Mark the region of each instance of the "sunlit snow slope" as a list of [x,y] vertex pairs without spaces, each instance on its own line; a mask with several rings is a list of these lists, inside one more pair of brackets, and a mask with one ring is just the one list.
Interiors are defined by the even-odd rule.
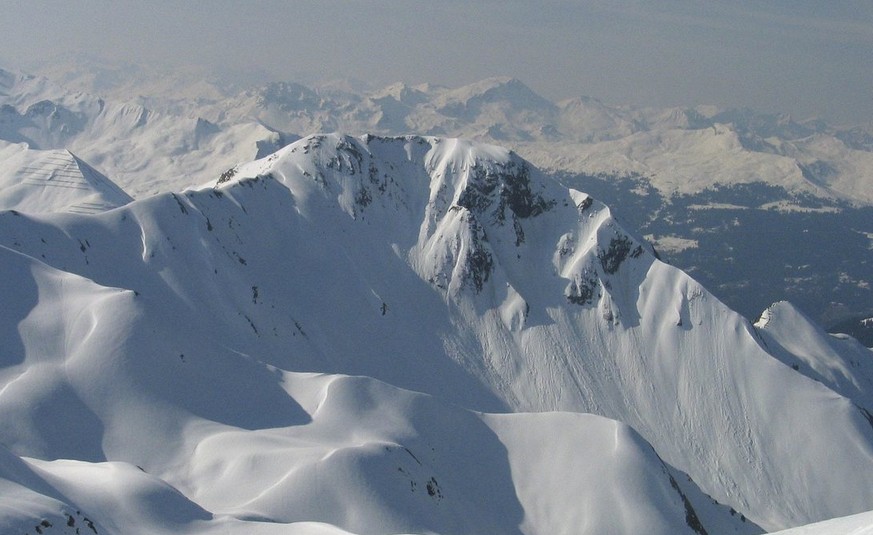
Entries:
[[867,512],[825,521],[778,532],[778,535],[869,535],[873,534],[873,512]]
[[30,150],[24,144],[6,145],[0,143],[0,209],[9,210],[13,209],[29,212],[60,212],[95,213],[124,205],[133,199],[106,177],[67,150]]
[[[604,205],[548,180],[523,160],[503,149],[451,139],[328,136],[309,136],[261,160],[237,166],[203,189],[151,197],[97,215],[0,213],[0,261],[3,265],[0,390],[1,494],[29,505],[0,507],[0,525],[26,532],[45,520],[56,530],[82,528],[86,516],[100,533],[129,533],[134,525],[149,533],[209,532],[416,533],[752,533],[873,509],[873,427],[869,421],[867,368],[845,370],[860,394],[794,369],[775,345],[682,272],[655,259],[648,246],[617,225]],[[803,335],[827,345],[822,333],[803,325]]]

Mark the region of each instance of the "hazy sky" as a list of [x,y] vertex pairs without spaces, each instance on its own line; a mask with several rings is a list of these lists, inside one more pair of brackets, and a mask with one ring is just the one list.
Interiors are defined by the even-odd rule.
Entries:
[[280,80],[355,78],[380,86],[397,81],[455,86],[498,75],[514,76],[553,101],[588,94],[611,104],[748,106],[763,111],[788,112],[800,119],[817,116],[839,123],[873,123],[873,0],[716,0],[598,1],[530,0],[427,1],[415,0],[291,0],[135,1],[118,0],[30,1],[0,0],[0,66],[18,68],[74,52],[108,60],[150,64],[199,65],[218,70],[263,72]]

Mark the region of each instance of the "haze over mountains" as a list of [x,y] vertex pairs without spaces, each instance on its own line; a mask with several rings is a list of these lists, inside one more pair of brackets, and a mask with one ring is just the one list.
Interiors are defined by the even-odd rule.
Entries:
[[[280,84],[190,106],[199,114],[179,121],[178,102],[159,110],[61,91],[40,78],[5,76],[2,130],[9,155],[0,221],[0,260],[3,264],[0,391],[0,525],[14,532],[95,533],[758,533],[873,510],[873,373],[870,350],[848,336],[830,336],[789,302],[760,309],[753,325],[685,273],[660,261],[640,234],[616,221],[616,211],[567,184],[609,178],[544,171],[504,148],[452,137],[458,128],[479,139],[502,137],[523,152],[552,143],[539,118],[569,113],[513,80],[492,80],[462,89],[392,87],[366,96]],[[761,158],[759,174],[783,165],[790,157],[751,149],[743,127],[724,126],[710,115],[704,128],[664,126],[658,139],[690,167],[706,146],[712,158]],[[794,214],[816,201],[829,213],[864,209],[870,202],[853,190],[864,177],[809,180],[786,169],[775,193],[782,209]],[[662,130],[649,111],[609,109],[617,138],[588,141],[557,131],[583,148]],[[306,129],[347,130],[383,132],[402,126],[446,130],[439,136],[312,135],[280,148]],[[785,128],[819,128],[809,136],[838,140],[840,158],[863,163],[867,149],[849,147],[844,131],[787,122]],[[680,192],[680,187],[651,179],[654,199]],[[619,115],[650,118],[634,127],[620,124]],[[61,177],[80,186],[64,189],[48,184]],[[106,176],[114,178],[138,200],[129,199]],[[863,516],[842,525],[869,525]],[[29,188],[11,193],[26,178]]]
[[[540,167],[587,173],[634,174],[646,176],[663,192],[695,193],[711,185],[762,182],[864,205],[873,204],[873,195],[867,187],[873,135],[859,128],[841,130],[815,120],[796,122],[790,116],[761,114],[746,110],[722,110],[712,107],[649,109],[609,106],[586,96],[553,104],[514,78],[493,78],[456,89],[429,85],[412,86],[400,83],[376,90],[362,91],[341,83],[313,89],[297,83],[275,82],[237,92],[223,83],[210,84],[202,78],[147,78],[143,72],[141,85],[130,86],[129,73],[51,72],[65,82],[59,86],[45,78],[4,74],[5,101],[23,113],[36,102],[59,100],[53,131],[62,126],[56,121],[65,108],[68,122],[75,116],[86,123],[100,106],[100,99],[86,95],[110,94],[113,102],[137,102],[154,114],[189,115],[223,128],[256,120],[275,132],[299,136],[317,132],[366,132],[389,135],[412,133],[470,138],[512,145]],[[69,144],[85,125],[70,124],[52,139],[33,140],[46,146],[63,142]],[[178,126],[181,131],[197,129],[197,123]],[[37,109],[30,111],[33,116],[46,115]],[[602,145],[598,142],[619,140],[623,142]],[[69,96],[67,86],[75,88],[75,96]],[[178,166],[196,178],[195,171]],[[133,129],[137,123],[117,127]]]

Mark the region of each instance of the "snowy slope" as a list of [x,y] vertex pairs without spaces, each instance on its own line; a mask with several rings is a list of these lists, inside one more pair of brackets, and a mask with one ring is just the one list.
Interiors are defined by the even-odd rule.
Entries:
[[779,535],[870,535],[873,531],[873,512],[866,512],[854,515],[830,520],[778,532]]
[[856,340],[846,335],[829,335],[797,309],[787,302],[778,302],[764,311],[755,326],[770,353],[785,363],[811,378],[824,384],[854,402],[863,410],[873,426],[873,349],[864,347]]
[[[9,300],[0,334],[7,355],[0,378],[0,424],[5,447],[75,496],[92,496],[64,474],[116,470],[136,488],[179,513],[161,520],[154,511],[121,507],[104,496],[88,502],[108,531],[139,518],[156,532],[234,529],[255,521],[320,522],[358,533],[401,531],[544,533],[587,522],[580,531],[594,533],[620,518],[623,532],[675,532],[691,525],[691,509],[709,533],[782,528],[871,509],[873,498],[868,475],[873,467],[873,430],[851,392],[809,378],[774,358],[748,322],[725,307],[686,274],[655,259],[641,241],[618,226],[605,206],[582,193],[563,188],[505,149],[453,139],[327,136],[307,137],[260,161],[235,166],[213,187],[148,198],[96,216],[0,213],[0,234]],[[470,495],[487,502],[470,515]]]
[[68,151],[64,150],[30,150],[24,144],[12,145],[0,145],[0,209],[30,212],[57,212],[68,211],[82,213],[93,213],[121,206],[133,200],[127,194],[103,175]]
[[[3,292],[16,306],[5,312],[4,328],[18,319],[18,337],[4,331],[3,341],[22,344],[5,353],[0,409],[5,446],[0,449],[0,524],[4,532],[74,533],[211,533],[370,533],[551,533],[557,531],[600,533],[606,528],[619,532],[692,533],[701,526],[687,495],[701,499],[693,484],[681,490],[672,472],[639,435],[621,423],[588,414],[481,414],[367,378],[282,371],[210,340],[179,332],[170,322],[185,317],[169,309],[170,319],[149,314],[145,296],[132,291],[106,287],[2,247],[0,260],[9,281],[32,283],[32,287],[3,286]],[[746,532],[752,527],[701,501],[702,510],[717,515],[728,532]],[[186,343],[185,353],[169,353]]]

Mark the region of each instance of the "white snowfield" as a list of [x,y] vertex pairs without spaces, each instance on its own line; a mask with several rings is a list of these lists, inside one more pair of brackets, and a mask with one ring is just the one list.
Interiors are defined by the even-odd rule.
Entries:
[[826,334],[785,305],[776,305],[754,327],[681,271],[657,260],[643,241],[619,227],[604,204],[559,185],[507,149],[462,140],[430,137],[352,137],[335,134],[308,136],[262,159],[231,168],[215,183],[183,192],[160,194],[95,214],[0,211],[0,516],[0,533],[302,533],[306,534],[449,533],[760,533],[873,510],[873,411],[869,349]]

